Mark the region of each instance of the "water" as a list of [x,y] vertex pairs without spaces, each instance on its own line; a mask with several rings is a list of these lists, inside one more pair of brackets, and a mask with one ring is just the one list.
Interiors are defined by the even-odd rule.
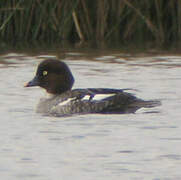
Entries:
[[49,54],[41,55],[13,54],[15,53],[5,54],[0,56],[0,80],[1,84],[0,95],[0,140],[1,144],[0,149],[0,171],[1,179],[8,180],[32,180],[52,180],[56,179],[77,180],[108,180],[129,179],[138,180],[143,179],[166,180],[181,179],[180,167],[181,159],[181,120],[180,116],[181,96],[181,85],[180,81],[181,61],[181,56],[169,56],[161,55],[149,56],[141,55],[133,56],[116,52],[104,55],[88,53],[64,52],[64,59],[70,67],[76,79],[74,87],[84,88],[91,87],[134,88],[133,92],[136,96],[146,100],[153,99],[161,99],[162,106],[150,109],[141,109],[134,114],[116,115],[96,115],[98,114],[78,115],[64,118],[48,117],[36,114],[34,110],[39,98],[44,94],[43,90],[39,88],[23,88],[24,83],[32,79],[34,75],[37,64],[45,57],[55,55]]

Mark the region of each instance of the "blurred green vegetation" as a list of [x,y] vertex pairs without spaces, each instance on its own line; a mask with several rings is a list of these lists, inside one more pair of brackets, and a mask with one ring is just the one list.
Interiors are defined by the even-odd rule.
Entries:
[[130,46],[130,45],[150,47],[167,48],[174,46],[179,47],[181,40],[181,1],[175,0],[96,0],[0,0],[0,45],[11,43],[15,45],[26,43],[42,43],[51,45],[52,44],[59,44],[67,42],[79,46],[101,47],[108,46]]

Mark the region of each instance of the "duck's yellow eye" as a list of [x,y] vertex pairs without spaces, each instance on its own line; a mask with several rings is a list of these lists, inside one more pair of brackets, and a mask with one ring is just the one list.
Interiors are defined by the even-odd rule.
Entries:
[[43,76],[46,76],[48,73],[48,71],[43,71],[42,75],[43,73]]

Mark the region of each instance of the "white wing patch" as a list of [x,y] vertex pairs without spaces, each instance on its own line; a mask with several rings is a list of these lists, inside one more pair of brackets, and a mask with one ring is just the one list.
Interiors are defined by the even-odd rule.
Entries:
[[58,105],[61,106],[63,106],[67,104],[73,100],[75,100],[77,98],[75,97],[71,98],[68,98],[68,99],[64,101],[59,103]]
[[90,95],[86,95],[81,99],[84,100],[90,100]]
[[116,94],[96,94],[96,95],[92,97],[89,95],[84,96],[82,100],[88,100],[95,101],[99,101],[104,99],[115,95]]

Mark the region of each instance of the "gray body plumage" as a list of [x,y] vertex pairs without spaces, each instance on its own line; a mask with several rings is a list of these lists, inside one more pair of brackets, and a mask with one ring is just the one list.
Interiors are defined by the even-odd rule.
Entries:
[[[136,97],[129,93],[123,92],[123,90],[111,89],[104,89],[101,88],[97,89],[77,89],[65,92],[60,95],[54,95],[51,97],[47,99],[48,98],[42,98],[39,103],[37,107],[37,112],[49,115],[60,116],[62,116],[74,114],[97,113],[104,113],[102,114],[109,113],[115,113],[119,114],[124,113],[133,113],[138,109],[142,107],[151,107],[155,106],[156,101],[144,101],[140,99],[136,98]],[[96,100],[96,96],[100,96],[102,98],[100,99]]]

